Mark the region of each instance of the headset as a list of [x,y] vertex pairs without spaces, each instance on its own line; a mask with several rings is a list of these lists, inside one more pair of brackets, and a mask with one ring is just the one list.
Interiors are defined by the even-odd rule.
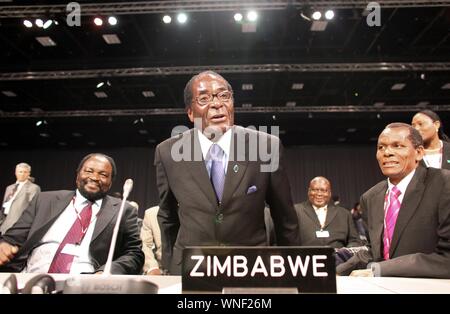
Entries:
[[9,278],[4,282],[1,289],[1,293],[6,294],[55,294],[59,292],[56,289],[56,283],[54,279],[50,275],[46,274],[40,274],[28,280],[24,287],[21,289],[18,288],[18,284],[16,276],[12,273]]

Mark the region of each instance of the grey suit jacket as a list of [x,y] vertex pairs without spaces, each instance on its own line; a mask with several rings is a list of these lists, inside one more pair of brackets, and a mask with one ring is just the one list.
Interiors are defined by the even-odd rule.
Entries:
[[[74,197],[76,191],[52,191],[39,193],[14,226],[9,229],[4,235],[0,236],[0,241],[5,241],[13,245],[19,246],[19,250],[14,259],[2,268],[2,271],[20,271],[25,267],[28,255],[39,243],[48,230]],[[141,250],[141,242],[137,225],[137,211],[128,203],[124,210],[119,229],[111,270],[112,274],[141,274],[145,256]],[[103,200],[96,222],[89,250],[93,260],[95,271],[102,270],[107,259],[113,231],[121,201],[111,196],[106,196]]]
[[363,218],[366,224],[371,245],[371,260],[378,262],[375,269],[383,276],[421,277],[450,278],[450,171],[431,168],[418,167],[405,193],[394,230],[390,253],[391,259],[383,262],[382,245],[384,214],[384,199],[388,186],[386,181],[380,182],[364,194],[361,198],[361,207],[363,211]]
[[157,218],[159,208],[157,205],[146,210],[140,232],[140,236],[142,241],[143,247],[142,249],[145,255],[145,261],[143,269],[145,272],[153,268],[160,268],[161,256],[161,234]]
[[[12,203],[8,214],[3,221],[0,227],[0,233],[5,233],[20,217],[27,206],[28,206],[35,195],[40,192],[40,187],[37,185],[29,181],[27,181],[20,190],[14,199]],[[12,184],[7,187],[5,193],[4,200],[5,202],[6,198],[14,188],[15,184]]]
[[[180,274],[182,258],[182,249],[188,246],[226,245],[249,246],[263,246],[267,244],[264,216],[265,200],[270,205],[278,245],[295,245],[298,240],[298,225],[291,197],[290,186],[285,172],[281,144],[278,138],[261,132],[234,126],[229,159],[222,202],[218,204],[202,155],[197,131],[192,129],[179,136],[168,139],[157,146],[155,154],[155,163],[157,170],[157,182],[160,198],[160,209],[158,215],[163,245],[162,252],[162,263],[164,268],[169,269],[172,274]],[[269,155],[278,166],[274,172],[261,172],[261,166],[268,166],[269,162],[264,162],[257,156],[250,156],[249,147],[256,148],[267,140],[274,148]],[[186,158],[180,161],[174,160],[170,152],[182,153]]]
[[316,231],[321,229],[320,223],[314,209],[309,201],[306,201],[302,203],[296,204],[295,207],[299,221],[300,237],[299,245],[304,246],[330,246],[334,248],[360,246],[362,245],[357,232],[351,215],[349,211],[342,207],[329,204],[327,207],[327,214],[323,230],[329,232],[329,237],[325,238],[317,238]]

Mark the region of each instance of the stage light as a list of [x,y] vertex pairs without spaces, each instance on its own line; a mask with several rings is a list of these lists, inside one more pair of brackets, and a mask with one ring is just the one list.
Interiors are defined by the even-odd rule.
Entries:
[[334,14],[335,15],[333,10],[327,10],[325,13],[325,18],[328,20],[330,20],[334,18]]
[[117,24],[118,21],[116,17],[112,16],[111,15],[108,19],[108,23],[113,26]]
[[312,18],[315,20],[320,20],[321,16],[322,16],[321,12],[317,11],[316,11],[312,14]]
[[45,119],[43,120],[38,120],[36,123],[36,127],[38,127],[42,125],[46,125],[48,124],[46,120]]
[[50,27],[52,25],[53,21],[52,20],[48,20],[43,24],[43,28],[46,29]]
[[94,19],[94,24],[98,26],[101,26],[103,24],[103,20],[101,18],[97,17]]
[[185,13],[181,13],[177,15],[177,20],[179,23],[184,24],[187,20],[187,15]]
[[242,21],[243,17],[241,13],[237,13],[234,15],[234,19],[237,23],[238,22]]
[[24,20],[23,22],[24,26],[28,27],[26,28],[31,28],[33,26],[32,22],[28,20]]
[[171,19],[172,20],[170,16],[168,15],[164,15],[162,20],[163,20],[164,23],[167,24],[171,23]]
[[256,11],[249,11],[247,14],[247,19],[252,22],[256,21],[258,17],[258,13],[257,15]]
[[35,21],[35,25],[41,28],[43,27],[43,23],[44,24],[42,19],[36,19]]

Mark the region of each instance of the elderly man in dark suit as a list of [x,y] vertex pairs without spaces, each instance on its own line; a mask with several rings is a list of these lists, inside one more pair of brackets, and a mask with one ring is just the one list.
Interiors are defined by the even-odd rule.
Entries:
[[15,169],[16,183],[10,185],[6,188],[1,210],[0,211],[0,234],[5,233],[20,217],[27,206],[28,206],[35,195],[40,192],[40,187],[32,182],[30,177],[31,171],[31,166],[26,163],[18,163]]
[[363,211],[363,218],[366,224],[371,245],[369,251],[361,251],[345,263],[338,266],[338,273],[344,274],[353,268],[359,268],[372,261],[376,262],[367,269],[354,270],[351,274],[355,276],[388,276],[450,278],[450,171],[431,168],[418,167],[424,153],[422,137],[417,130],[407,124],[401,123],[393,123],[386,126],[378,138],[377,150],[376,154],[380,169],[388,179],[379,183],[362,195],[360,204]]
[[300,237],[299,245],[306,246],[329,246],[336,248],[360,246],[362,245],[355,227],[350,211],[342,207],[330,203],[332,193],[330,181],[324,177],[315,177],[310,182],[308,193],[308,201],[295,205],[299,221]]
[[158,215],[162,239],[162,263],[173,275],[181,272],[182,250],[187,246],[223,245],[262,246],[267,244],[264,215],[265,201],[270,206],[278,245],[296,245],[298,236],[298,226],[294,207],[291,199],[290,186],[285,172],[282,148],[279,137],[234,125],[234,102],[232,87],[223,77],[213,71],[207,71],[194,76],[187,84],[185,90],[185,103],[188,116],[195,127],[158,144],[155,154],[155,163],[157,170],[157,181],[160,197],[160,209]]
[[[15,225],[0,237],[0,267],[1,271],[20,271],[44,273],[99,273],[103,271],[108,255],[114,227],[120,206],[120,200],[106,195],[110,189],[116,170],[114,161],[111,157],[96,153],[88,155],[81,161],[77,171],[76,184],[78,188],[74,191],[58,191],[42,192],[35,198]],[[127,204],[121,220],[111,270],[112,274],[137,274],[141,273],[144,261],[137,223],[137,212],[131,205]]]

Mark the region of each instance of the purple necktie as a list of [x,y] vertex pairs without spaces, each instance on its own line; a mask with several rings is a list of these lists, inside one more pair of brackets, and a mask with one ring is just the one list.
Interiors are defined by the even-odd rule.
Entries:
[[384,220],[385,227],[383,237],[383,255],[385,260],[388,260],[390,258],[389,253],[390,248],[393,234],[396,222],[401,205],[398,197],[401,195],[401,191],[394,185],[389,194],[389,205],[385,213],[385,222]]
[[83,209],[68,232],[58,248],[56,252],[52,262],[49,268],[48,273],[70,273],[71,266],[75,255],[66,254],[61,252],[66,244],[77,244],[79,245],[86,232],[89,226],[92,214],[92,203],[88,202],[87,206],[83,208]]
[[224,152],[219,145],[213,144],[210,148],[209,153],[209,157],[212,162],[211,167],[211,179],[217,198],[219,202],[221,201],[224,187],[225,178],[225,174],[222,160],[223,158]]

